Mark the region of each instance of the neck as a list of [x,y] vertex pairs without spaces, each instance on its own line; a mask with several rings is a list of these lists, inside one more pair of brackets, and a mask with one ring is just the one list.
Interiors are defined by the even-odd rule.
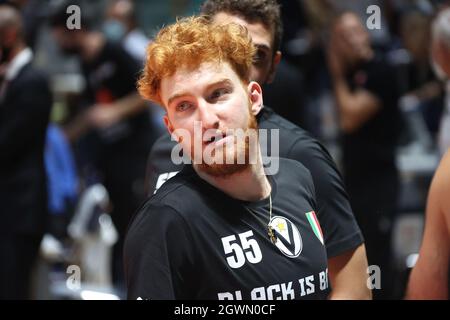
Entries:
[[258,154],[256,163],[250,165],[243,171],[224,177],[217,177],[207,174],[200,170],[194,165],[195,170],[199,176],[210,184],[219,189],[233,198],[245,201],[256,201],[267,198],[271,192],[271,186],[264,172],[261,153],[258,146]]

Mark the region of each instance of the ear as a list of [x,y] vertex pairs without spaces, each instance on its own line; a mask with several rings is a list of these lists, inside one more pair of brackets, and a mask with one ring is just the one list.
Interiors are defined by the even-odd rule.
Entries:
[[281,60],[282,54],[280,51],[276,51],[272,60],[271,66],[269,72],[266,82],[270,84],[271,83],[274,81],[277,67]]
[[165,125],[170,135],[171,135],[174,130],[173,126],[170,121],[170,119],[169,119],[167,114],[165,114],[163,118],[164,122]]
[[174,141],[177,141],[177,143],[181,143],[182,141],[182,137],[180,137],[175,134],[174,133],[175,130],[173,126],[170,121],[169,117],[168,117],[167,113],[163,116],[164,123],[169,133]]
[[251,81],[248,85],[248,91],[251,103],[251,110],[253,114],[253,115],[257,115],[259,113],[263,106],[263,99],[261,86],[256,82],[255,81]]

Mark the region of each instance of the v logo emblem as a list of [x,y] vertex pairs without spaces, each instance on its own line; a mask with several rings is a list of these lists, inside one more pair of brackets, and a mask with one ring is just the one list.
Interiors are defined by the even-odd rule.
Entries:
[[295,244],[293,240],[294,236],[293,235],[293,231],[292,224],[288,223],[287,224],[287,237],[283,234],[281,234],[276,228],[274,231],[276,235],[277,239],[278,239],[282,242],[284,246],[292,251],[295,249]]
[[276,236],[277,242],[276,240],[275,244],[282,253],[291,258],[295,258],[301,253],[302,249],[302,239],[300,234],[296,226],[289,220],[283,217],[276,216],[272,218],[269,224],[273,230]]

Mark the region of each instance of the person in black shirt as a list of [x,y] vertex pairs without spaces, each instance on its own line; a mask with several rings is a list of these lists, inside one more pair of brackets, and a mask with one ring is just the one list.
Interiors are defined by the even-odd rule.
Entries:
[[[260,129],[278,129],[280,144],[272,144],[270,134],[267,143],[261,143],[263,158],[274,156],[273,150],[280,156],[298,161],[310,171],[314,182],[317,200],[317,215],[323,230],[327,250],[330,278],[333,290],[330,298],[346,298],[355,299],[370,297],[366,284],[367,272],[367,263],[362,236],[351,209],[341,176],[327,150],[307,132],[276,114],[267,105],[256,116]],[[257,49],[257,57],[252,64],[251,79],[263,84],[271,82],[282,54],[277,50],[281,35],[279,6],[271,0],[225,1],[207,0],[202,7],[202,13],[209,15],[213,23],[235,22],[246,26]],[[177,174],[182,168],[182,164],[175,164],[171,159],[171,154],[177,144],[167,135],[163,135],[155,143],[149,156],[146,185],[149,189],[148,193],[152,194],[168,180]]]
[[[230,197],[226,192],[202,179],[191,165],[186,165],[180,173],[165,184],[143,207],[132,223],[125,243],[125,265],[128,281],[128,299],[217,299],[221,300],[326,299],[329,293],[327,259],[319,224],[315,222],[314,208],[316,207],[313,184],[309,172],[297,162],[280,158],[278,175],[267,177],[271,187],[270,200],[266,197],[256,201],[245,201],[246,194],[240,193],[240,198]],[[269,220],[277,236],[277,242],[273,244],[267,234]],[[236,177],[236,182],[241,182],[241,177]]]
[[[150,198],[134,218],[128,230],[124,251],[128,293],[129,299],[301,299],[326,299],[329,293],[327,258],[321,230],[315,214],[316,207],[313,182],[308,171],[296,161],[278,159],[277,173],[272,176],[266,175],[256,132],[257,126],[254,115],[262,107],[262,91],[257,82],[249,81],[250,67],[255,49],[245,28],[236,24],[213,26],[203,17],[190,17],[164,28],[149,47],[146,65],[138,84],[141,95],[163,106],[166,110],[165,123],[172,135],[177,137],[183,150],[193,164],[187,164],[181,173],[163,185],[155,196]],[[239,132],[244,132],[245,136],[239,137]]]
[[371,47],[368,33],[357,15],[348,11],[337,18],[332,30],[331,43],[329,49],[329,65],[332,77],[342,133],[344,179],[347,185],[352,206],[366,241],[369,265],[377,265],[381,272],[381,288],[374,293],[375,298],[392,298],[391,286],[393,281],[390,259],[391,231],[394,215],[396,210],[399,181],[395,160],[395,151],[400,125],[400,114],[397,105],[397,87],[389,65],[382,56],[375,53]]

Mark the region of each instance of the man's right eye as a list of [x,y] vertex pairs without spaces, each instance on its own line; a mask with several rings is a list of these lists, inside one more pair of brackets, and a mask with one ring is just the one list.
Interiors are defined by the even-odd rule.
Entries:
[[177,104],[176,109],[176,111],[181,112],[182,112],[190,108],[193,105],[189,102],[180,102],[182,103]]

